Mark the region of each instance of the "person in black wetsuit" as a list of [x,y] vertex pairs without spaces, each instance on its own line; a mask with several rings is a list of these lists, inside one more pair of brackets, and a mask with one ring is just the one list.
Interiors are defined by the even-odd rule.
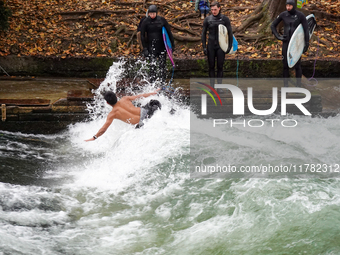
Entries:
[[[283,42],[282,48],[283,70],[284,86],[288,87],[289,70],[287,58],[287,53],[289,42],[296,28],[301,24],[302,24],[304,31],[305,46],[302,53],[304,53],[308,50],[309,44],[309,37],[308,24],[305,15],[301,12],[296,10],[295,0],[286,0],[286,7],[287,11],[282,12],[273,22],[271,25],[271,29],[273,33],[277,39]],[[301,62],[301,57],[294,67],[296,72],[297,83],[296,87],[301,87],[301,79],[302,75]],[[282,20],[284,23],[284,34],[280,35],[277,31],[276,27]]]
[[[204,53],[208,58],[209,70],[209,74],[211,86],[215,85],[214,84],[215,70],[215,60],[217,57],[217,81],[219,84],[222,83],[223,71],[223,66],[225,58],[225,54],[229,53],[233,44],[229,42],[227,52],[225,52],[220,48],[218,38],[218,28],[219,24],[225,25],[228,30],[228,41],[233,43],[233,36],[232,29],[229,18],[224,15],[220,14],[221,8],[219,2],[213,1],[210,6],[212,14],[204,20],[203,24],[202,39],[202,44]],[[206,45],[206,37],[207,31],[209,32],[208,39],[208,45]]]
[[174,39],[172,34],[168,23],[165,18],[157,15],[157,8],[155,5],[151,5],[148,9],[148,17],[143,22],[141,28],[141,38],[143,46],[143,55],[151,60],[150,71],[150,79],[153,83],[158,77],[164,85],[165,81],[166,75],[166,56],[167,54],[163,39],[162,28],[163,26],[167,30],[172,46],[173,52],[175,47],[174,43]]

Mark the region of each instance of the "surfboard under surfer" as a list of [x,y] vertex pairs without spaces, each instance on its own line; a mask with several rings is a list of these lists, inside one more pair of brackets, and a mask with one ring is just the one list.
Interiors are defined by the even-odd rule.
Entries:
[[[271,24],[271,29],[273,33],[277,39],[283,41],[282,48],[283,69],[284,87],[288,87],[289,69],[287,57],[287,52],[289,43],[292,36],[297,27],[298,27],[301,23],[304,31],[305,46],[302,53],[304,53],[308,50],[309,44],[309,37],[308,24],[305,15],[301,12],[296,10],[296,5],[295,0],[286,0],[286,7],[287,11],[282,12]],[[297,81],[297,87],[301,87],[302,68],[301,67],[301,57],[293,68],[295,68]],[[284,34],[282,35],[279,34],[276,28],[281,21],[285,22],[284,23]]]
[[105,123],[100,129],[92,138],[85,140],[86,142],[95,140],[105,133],[106,131],[112,123],[114,119],[117,119],[136,126],[138,128],[144,125],[143,120],[149,118],[153,115],[156,110],[161,109],[161,103],[157,100],[150,100],[149,103],[142,107],[137,107],[133,105],[132,101],[144,97],[144,98],[148,97],[152,95],[156,95],[160,89],[155,90],[157,91],[141,94],[133,96],[123,96],[118,102],[116,94],[111,91],[109,91],[104,94],[104,98],[109,105],[112,106],[112,109],[108,115]]

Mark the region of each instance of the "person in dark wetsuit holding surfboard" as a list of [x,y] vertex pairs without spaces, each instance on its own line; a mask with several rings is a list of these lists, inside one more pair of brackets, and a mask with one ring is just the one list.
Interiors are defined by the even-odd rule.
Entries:
[[143,55],[151,60],[150,73],[151,82],[155,81],[158,77],[162,81],[160,82],[165,83],[166,75],[166,54],[167,54],[164,42],[163,40],[162,27],[165,27],[170,39],[172,45],[172,49],[174,52],[174,39],[172,34],[168,23],[165,18],[157,15],[157,8],[155,5],[151,5],[148,9],[148,16],[143,22],[141,26],[141,39],[143,46]]
[[[296,5],[295,0],[286,0],[286,7],[287,11],[282,12],[273,22],[271,26],[271,30],[277,39],[283,42],[282,48],[283,68],[284,87],[288,87],[289,69],[287,57],[287,52],[289,43],[292,36],[297,27],[298,27],[301,23],[304,31],[305,46],[302,53],[304,53],[308,50],[309,44],[309,37],[308,24],[305,15],[301,12],[296,10]],[[301,57],[294,67],[296,72],[297,83],[297,87],[301,87],[302,68],[301,67]],[[285,22],[284,23],[284,33],[282,36],[278,33],[276,28],[281,21]]]
[[[220,84],[222,82],[223,74],[223,66],[225,59],[225,54],[229,53],[232,47],[233,37],[232,29],[229,18],[221,14],[221,8],[218,2],[215,1],[210,4],[210,8],[212,13],[213,14],[204,19],[203,25],[202,38],[202,43],[204,54],[208,56],[209,72],[209,76],[211,79],[210,85],[213,86],[214,84],[214,78],[217,77],[217,82]],[[226,52],[223,51],[219,45],[219,30],[218,28],[220,24],[224,25],[228,31],[228,48]],[[217,76],[215,74],[215,61],[217,58]],[[206,35],[209,31],[208,38],[208,46],[206,43]]]

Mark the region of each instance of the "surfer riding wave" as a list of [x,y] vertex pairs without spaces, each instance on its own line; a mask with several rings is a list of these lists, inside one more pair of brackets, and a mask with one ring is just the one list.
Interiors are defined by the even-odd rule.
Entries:
[[86,142],[93,141],[105,133],[106,131],[112,123],[114,119],[117,119],[136,126],[137,129],[144,125],[143,120],[149,118],[153,115],[156,110],[161,109],[161,103],[157,100],[150,100],[150,102],[141,108],[139,107],[135,107],[131,102],[135,100],[144,97],[144,98],[148,97],[152,95],[156,95],[160,89],[155,90],[157,91],[141,94],[134,96],[124,96],[118,101],[115,93],[109,91],[104,94],[104,98],[109,105],[112,106],[112,109],[108,115],[105,123],[100,129],[92,138],[85,140]]

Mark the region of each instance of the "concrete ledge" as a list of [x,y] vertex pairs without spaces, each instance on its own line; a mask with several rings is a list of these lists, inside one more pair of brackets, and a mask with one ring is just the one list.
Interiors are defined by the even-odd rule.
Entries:
[[[17,132],[33,134],[55,134],[63,131],[71,124],[79,122],[84,121],[88,118],[88,114],[75,114],[71,113],[73,114],[63,115],[59,114],[58,116],[54,115],[53,117],[53,121],[45,121],[47,120],[42,121],[38,120],[34,121],[25,120],[17,121],[8,121],[0,123],[0,132],[3,131]],[[71,117],[68,115],[72,115],[72,120],[61,120]]]
[[[112,64],[119,60],[116,58],[103,57],[99,58],[70,58],[48,57],[33,57],[25,56],[23,57],[11,56],[0,57],[0,64],[11,76],[47,76],[70,77],[104,77]],[[279,59],[240,59],[239,62],[238,72],[239,78],[246,77],[282,77],[282,61]],[[175,59],[176,67],[174,76],[177,78],[208,77],[208,69],[207,60],[205,59]],[[315,71],[315,77],[340,77],[340,59],[325,59],[323,60],[317,60]],[[235,77],[237,68],[237,59],[226,59],[224,66],[224,77]],[[314,68],[314,59],[303,59],[302,64],[303,74],[308,77],[312,76]],[[126,72],[125,77],[134,77],[139,67],[134,68],[126,68]],[[135,66],[136,59],[127,59],[127,65]]]

